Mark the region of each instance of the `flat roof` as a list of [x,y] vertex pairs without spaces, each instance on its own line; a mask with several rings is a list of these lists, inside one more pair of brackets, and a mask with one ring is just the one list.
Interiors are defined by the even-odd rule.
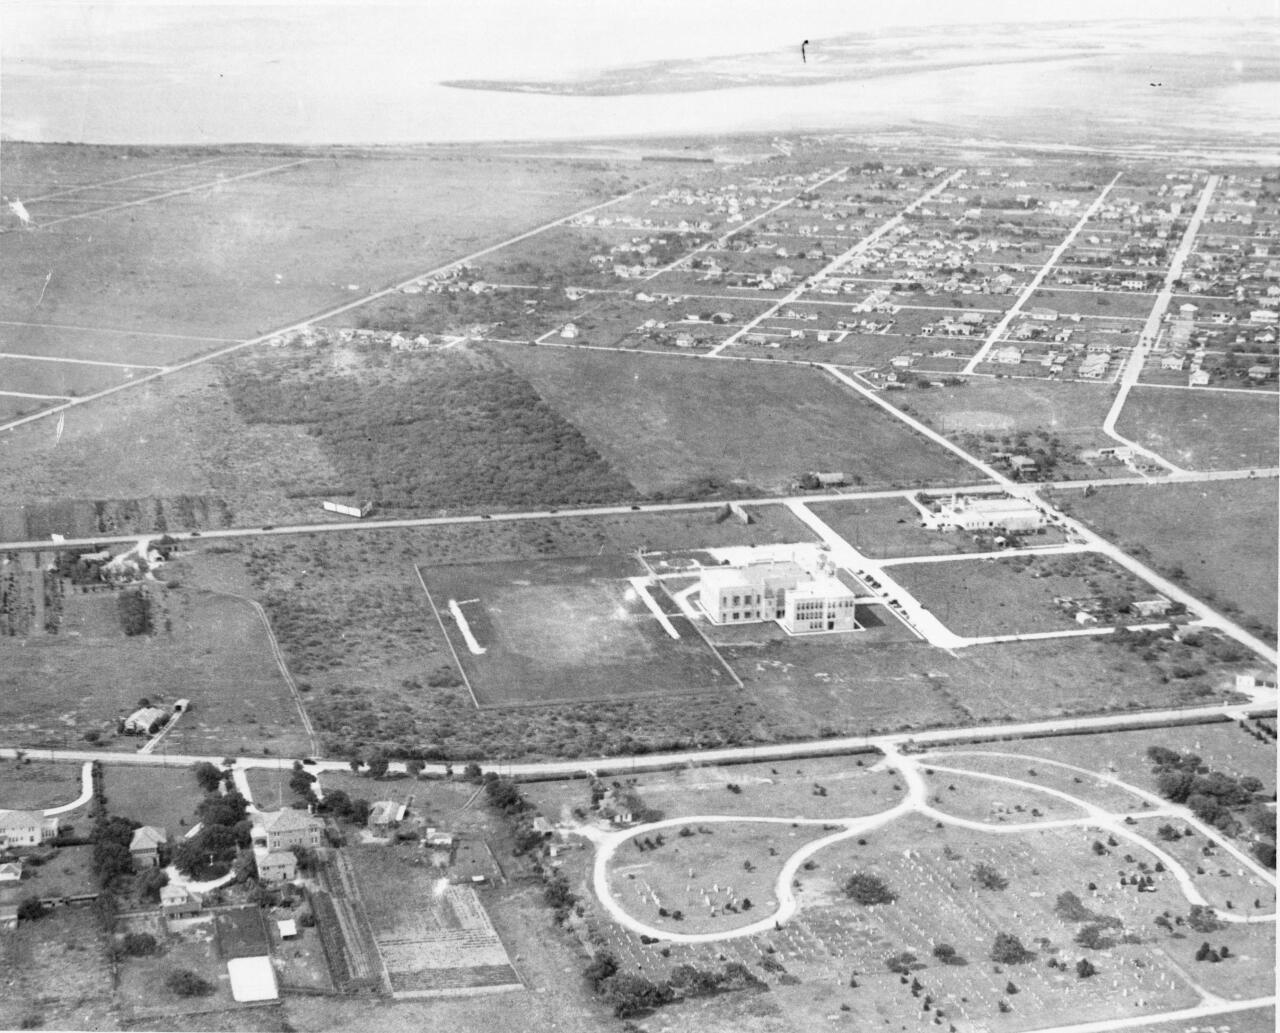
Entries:
[[269,1001],[278,999],[279,993],[273,968],[269,956],[256,956],[232,959],[226,962],[234,1001],[241,1002]]

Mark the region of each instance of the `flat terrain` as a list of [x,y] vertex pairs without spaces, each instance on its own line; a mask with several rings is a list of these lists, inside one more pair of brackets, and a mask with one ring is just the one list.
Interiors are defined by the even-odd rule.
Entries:
[[[0,257],[0,309],[12,320],[204,336],[249,337],[429,269],[468,251],[602,199],[603,169],[568,163],[342,156],[319,158],[261,177],[222,184],[99,219],[79,219],[42,231],[7,235]],[[67,154],[79,164],[77,179],[89,181],[91,156]],[[102,179],[123,175],[117,160],[105,160]],[[39,289],[53,272],[38,308]],[[300,160],[281,156],[280,166]]]
[[[812,503],[808,508],[862,553],[873,558],[890,558],[960,554],[990,550],[990,543],[975,541],[975,535],[959,531],[945,532],[921,527],[921,512],[906,499],[858,500]],[[1059,529],[1050,527],[1020,540],[1030,547],[1061,543],[1065,539]]]
[[28,1028],[76,1029],[85,1030],[118,1028],[112,1006],[112,975],[96,920],[90,908],[60,908],[35,923],[25,923],[0,937],[0,958],[5,966],[6,990],[0,997],[0,1026],[18,1030],[30,1016],[37,1021]]
[[1150,448],[1179,466],[1192,470],[1236,469],[1254,466],[1275,466],[1280,459],[1280,409],[1273,395],[1258,396],[1138,387],[1131,391],[1117,425],[1118,432]]
[[729,688],[733,680],[693,626],[655,585],[650,595],[680,637],[674,640],[627,580],[644,572],[632,557],[603,557],[420,568],[436,613],[480,706],[687,694]]
[[81,768],[71,764],[57,764],[26,760],[0,762],[0,808],[18,810],[41,810],[68,804],[79,797],[82,786]]
[[809,470],[842,470],[859,484],[904,486],[955,483],[970,477],[963,465],[942,450],[898,426],[861,398],[815,371],[662,357],[512,348],[502,353],[507,362],[526,376],[542,396],[585,432],[587,438],[634,484],[644,492],[679,492],[682,485],[707,479],[778,492]]
[[1276,576],[1278,531],[1275,482],[1270,480],[1236,480],[1209,485],[1173,484],[1144,487],[1104,487],[1087,496],[1074,493],[1059,500],[1077,517],[1094,527],[1098,532],[1145,559],[1167,575],[1180,573],[1188,590],[1210,602],[1237,609],[1251,628],[1274,638],[1277,620]]
[[[307,748],[296,709],[271,653],[263,625],[247,602],[183,588],[153,593],[156,630],[153,635],[128,638],[117,628],[111,637],[46,636],[26,644],[11,639],[0,641],[0,684],[5,689],[0,710],[0,725],[14,743],[63,747],[80,742],[85,733],[96,731],[115,749],[134,750],[144,742],[141,737],[115,737],[116,720],[135,710],[141,697],[170,704],[184,697],[193,705],[166,736],[166,749],[175,753],[281,753],[289,756]],[[34,684],[45,686],[40,694],[19,690]],[[98,597],[104,605],[115,605],[111,593]]]
[[[1099,555],[1083,554],[1037,557],[1012,552],[997,559],[893,565],[887,572],[957,634],[968,636],[1019,634],[1077,628],[1076,614],[1079,605],[1058,605],[1054,600],[1064,597],[1087,605],[1114,592],[1131,597],[1142,594],[1145,584],[1122,568]],[[1113,623],[1115,618],[1104,614],[1102,623]]]

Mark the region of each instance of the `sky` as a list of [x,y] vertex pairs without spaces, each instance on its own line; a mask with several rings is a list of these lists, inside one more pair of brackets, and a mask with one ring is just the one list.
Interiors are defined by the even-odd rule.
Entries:
[[[577,123],[570,136],[609,130],[614,123],[603,105],[533,100],[437,86],[448,80],[563,79],[660,60],[796,50],[805,38],[820,48],[823,39],[896,27],[967,23],[1091,22],[1119,18],[1211,17],[1229,23],[1255,17],[1269,18],[1268,31],[1280,26],[1280,0],[1081,0],[1047,3],[1036,0],[895,0],[890,4],[825,0],[423,0],[417,3],[91,3],[62,0],[0,0],[0,134],[16,139],[104,142],[380,142],[559,135],[560,122]],[[632,128],[702,129],[721,124],[712,97],[619,102],[613,107]],[[770,126],[787,126],[789,98],[778,91],[762,99],[774,112]],[[663,112],[676,104],[702,105],[701,122]],[[747,128],[746,99],[723,122],[730,129]],[[807,95],[838,114],[844,99],[813,90]]]
[[1127,17],[1210,17],[1228,20],[1260,16],[1280,17],[1280,0],[1074,0],[1067,4],[1019,0],[896,0],[891,4],[848,3],[835,0],[429,0],[416,4],[66,2],[62,0],[0,0],[0,58],[5,64],[60,60],[168,65],[179,50],[186,68],[215,67],[252,52],[317,61],[348,60],[354,67],[323,70],[327,74],[362,74],[406,64],[435,78],[492,78],[568,74],[659,59],[761,51],[798,45],[799,41],[893,26],[991,22],[1083,21]]

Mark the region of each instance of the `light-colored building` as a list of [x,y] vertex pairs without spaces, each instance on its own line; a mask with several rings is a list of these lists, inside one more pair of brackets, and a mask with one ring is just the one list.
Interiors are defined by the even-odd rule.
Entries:
[[291,808],[285,808],[280,810],[259,812],[252,825],[251,834],[254,843],[265,847],[268,852],[285,852],[296,846],[314,848],[322,845],[324,822],[307,812]]
[[157,725],[163,727],[170,717],[170,712],[165,708],[153,706],[141,707],[124,720],[124,732],[134,734],[149,734],[151,729]]
[[1107,372],[1110,362],[1110,356],[1102,351],[1086,355],[1079,368],[1079,375],[1084,378],[1091,379],[1101,379]]
[[254,852],[259,879],[265,883],[288,882],[297,878],[298,868],[296,855],[291,851],[270,851],[258,850]]
[[159,850],[167,843],[167,834],[164,829],[150,826],[142,826],[134,830],[129,849],[135,868],[156,867],[160,865]]
[[40,811],[0,810],[0,848],[8,848],[38,846],[42,842],[57,837],[59,826],[58,819],[54,817],[46,817]]
[[392,835],[399,824],[404,819],[407,809],[405,805],[388,800],[376,801],[371,805],[367,825],[368,830],[374,835],[381,837],[388,837]]
[[852,631],[861,628],[856,619],[856,594],[828,570],[808,570],[793,560],[769,560],[733,567],[710,568],[702,571],[698,600],[712,622],[718,624],[740,624],[775,621],[793,635],[829,631]]
[[160,902],[162,911],[166,918],[179,918],[188,917],[198,914],[202,907],[202,900],[199,895],[182,886],[170,884],[160,888]]
[[992,530],[1002,530],[1010,532],[1029,532],[1044,526],[1046,522],[1045,514],[1029,501],[1016,498],[981,498],[969,496],[954,496],[940,507],[936,520],[936,527],[945,531],[957,529],[967,531]]

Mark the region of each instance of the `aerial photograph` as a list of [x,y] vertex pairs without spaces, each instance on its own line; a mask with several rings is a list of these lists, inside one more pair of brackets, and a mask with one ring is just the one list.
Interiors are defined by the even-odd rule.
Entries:
[[104,0],[0,0],[0,1030],[274,1033],[1275,1033],[1276,1015],[1277,612],[1280,470],[1280,0],[903,0],[888,7],[823,0]]

